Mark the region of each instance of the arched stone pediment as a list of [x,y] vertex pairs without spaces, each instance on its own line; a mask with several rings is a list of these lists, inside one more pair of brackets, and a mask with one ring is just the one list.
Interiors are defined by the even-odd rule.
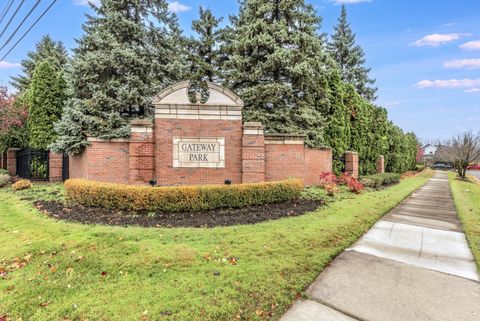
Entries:
[[160,92],[155,98],[153,103],[155,106],[164,105],[201,105],[210,106],[233,107],[243,107],[244,105],[243,101],[235,94],[231,91],[225,88],[209,82],[207,83],[209,91],[209,95],[208,100],[204,103],[198,103],[192,104],[189,99],[188,95],[188,91],[191,85],[190,81],[183,81],[185,82],[180,82],[168,87]]

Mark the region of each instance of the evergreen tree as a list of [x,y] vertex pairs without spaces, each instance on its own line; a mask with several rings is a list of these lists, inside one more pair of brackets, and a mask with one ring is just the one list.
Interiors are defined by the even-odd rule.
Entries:
[[218,27],[222,20],[221,18],[216,18],[210,10],[199,7],[200,19],[192,22],[192,30],[196,33],[196,37],[190,39],[190,50],[189,61],[191,74],[189,78],[193,81],[198,82],[208,81],[218,83],[222,78],[222,62],[221,47],[224,41],[224,30]]
[[57,73],[47,59],[36,66],[28,93],[29,116],[27,124],[29,135],[29,146],[36,149],[47,149],[50,144],[54,142],[56,138],[56,134],[54,130],[54,124],[61,116],[65,99],[65,83],[63,79],[63,73]]
[[330,90],[329,95],[329,103],[325,109],[325,115],[327,115],[327,123],[324,134],[325,144],[332,149],[333,161],[333,171],[338,175],[344,167],[340,159],[350,146],[351,137],[350,128],[350,122],[351,114],[344,103],[345,95],[345,86],[341,79],[337,68],[334,66],[329,78],[329,86]]
[[355,40],[355,35],[353,32],[347,19],[347,13],[345,5],[342,5],[341,14],[339,18],[338,23],[334,28],[334,33],[330,42],[327,47],[330,54],[337,63],[342,73],[342,79],[347,83],[354,85],[358,93],[368,101],[374,101],[376,98],[376,94],[377,88],[374,86],[375,80],[368,77],[371,69],[364,67],[366,61],[364,52],[360,46],[356,45]]
[[29,86],[35,69],[38,63],[47,60],[56,72],[63,70],[68,58],[66,50],[62,42],[57,42],[51,39],[50,35],[46,35],[37,43],[34,51],[29,51],[27,54],[27,58],[21,62],[23,74],[12,78],[11,83],[19,92],[25,92]]
[[386,171],[390,172],[403,173],[407,171],[416,169],[416,157],[418,140],[414,133],[404,133],[402,129],[390,122],[388,123],[388,148],[385,154],[385,161]]
[[78,46],[74,51],[74,57],[67,71],[68,90],[70,98],[67,103],[65,114],[56,127],[60,139],[51,147],[56,151],[79,152],[87,145],[86,135],[107,139],[129,136],[129,122],[130,118],[152,114],[152,99],[159,90],[184,75],[178,60],[184,57],[181,32],[175,15],[169,12],[167,3],[163,0],[156,1],[146,0],[101,0],[99,7],[91,5],[97,15],[89,17],[83,27],[85,34],[78,42]]
[[369,110],[370,118],[370,131],[367,135],[368,139],[367,148],[360,167],[360,173],[364,175],[376,174],[376,164],[380,155],[385,155],[388,143],[387,134],[387,126],[388,122],[387,111],[383,108],[379,107],[365,101]]
[[317,146],[323,143],[322,132],[324,121],[321,109],[327,98],[328,88],[322,87],[326,82],[318,80],[325,76],[325,58],[318,32],[321,20],[315,13],[312,6],[305,4],[304,0],[245,0],[240,3],[241,10],[238,18],[234,20],[235,37],[231,47],[231,56],[228,62],[228,85],[241,96],[245,103],[245,120],[262,121],[268,132],[295,133],[307,134],[307,144]]

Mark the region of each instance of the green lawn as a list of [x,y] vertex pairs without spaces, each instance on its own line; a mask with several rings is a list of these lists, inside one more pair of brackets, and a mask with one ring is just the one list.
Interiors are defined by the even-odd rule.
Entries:
[[[0,267],[10,272],[0,280],[0,316],[5,313],[14,320],[90,320],[277,320],[329,262],[334,257],[360,237],[378,219],[430,178],[432,172],[425,172],[387,189],[338,200],[313,213],[249,226],[238,226],[209,229],[180,228],[180,229],[89,226],[60,222],[46,217],[31,206],[31,192],[14,193],[9,190],[0,190]],[[35,187],[35,194],[48,194],[53,198],[60,198],[61,185]]]
[[478,268],[480,271],[480,185],[472,179],[470,180],[461,180],[457,179],[457,175],[451,172],[449,175],[452,192],[457,210],[465,231],[470,247],[476,259]]

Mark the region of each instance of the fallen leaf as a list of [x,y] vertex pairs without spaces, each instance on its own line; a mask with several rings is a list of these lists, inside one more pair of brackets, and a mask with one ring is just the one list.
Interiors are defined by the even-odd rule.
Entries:
[[46,301],[46,302],[40,304],[39,306],[42,307],[47,307],[51,302],[50,301]]

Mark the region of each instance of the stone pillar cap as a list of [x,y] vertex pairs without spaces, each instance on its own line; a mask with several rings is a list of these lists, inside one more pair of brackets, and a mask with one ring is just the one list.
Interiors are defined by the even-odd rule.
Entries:
[[147,119],[133,119],[131,122],[131,126],[142,126],[153,127],[154,125],[152,121],[153,120]]
[[263,124],[260,122],[245,122],[243,125],[243,127],[263,127]]

